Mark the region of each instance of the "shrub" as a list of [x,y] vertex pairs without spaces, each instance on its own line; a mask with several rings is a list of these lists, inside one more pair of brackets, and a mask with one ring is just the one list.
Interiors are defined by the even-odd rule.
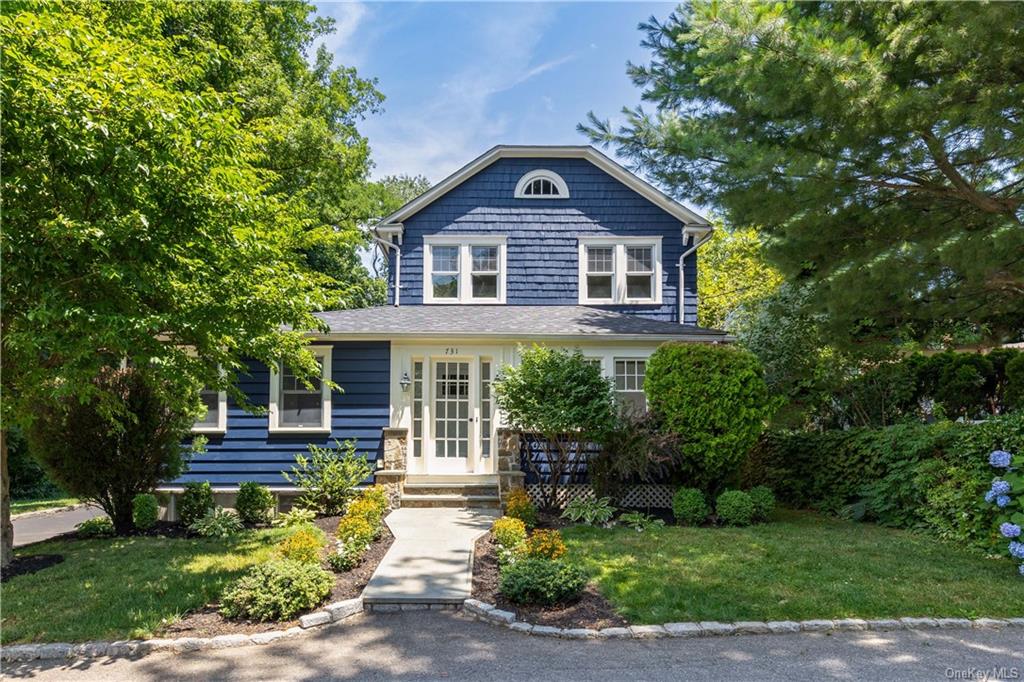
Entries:
[[372,472],[372,467],[363,456],[356,453],[355,441],[348,440],[344,442],[335,441],[335,448],[319,447],[313,444],[308,445],[309,457],[299,453],[295,456],[296,464],[290,473],[282,472],[284,478],[304,491],[299,499],[300,505],[326,516],[340,515],[356,489]]
[[534,442],[539,446],[539,453],[532,449],[526,464],[541,482],[545,482],[543,505],[549,509],[557,507],[558,488],[564,481],[575,482],[581,472],[587,444],[596,441],[611,428],[615,412],[615,402],[611,382],[602,376],[600,369],[586,360],[579,351],[572,352],[535,345],[527,349],[520,349],[520,363],[514,366],[506,365],[493,383],[496,403],[502,411],[509,426],[526,433],[540,435]]
[[622,514],[618,520],[625,525],[640,533],[646,532],[655,528],[661,527],[665,525],[664,521],[647,514],[640,512],[630,512]]
[[987,459],[988,465],[997,470],[997,474],[984,496],[984,501],[996,508],[998,515],[996,521],[1001,541],[1009,540],[1007,549],[1012,559],[1021,561],[1018,567],[1018,573],[1024,577],[1024,474],[1020,473],[1020,466],[1014,466],[1014,457],[1009,451],[997,450],[990,453]]
[[244,523],[252,525],[266,523],[270,520],[275,502],[274,497],[269,488],[252,481],[247,481],[240,484],[236,499],[235,508],[240,518]]
[[635,483],[662,483],[680,469],[682,459],[680,447],[682,440],[678,434],[667,432],[663,427],[663,419],[651,412],[643,415],[622,414],[617,417],[614,426],[603,436],[599,451],[589,455],[587,462],[588,476],[596,495],[619,499],[626,486]]
[[315,563],[319,561],[319,553],[323,543],[321,537],[310,529],[302,528],[293,533],[280,542],[277,547],[278,553],[285,559],[309,563]]
[[346,543],[369,544],[373,541],[378,532],[378,528],[374,526],[365,518],[358,516],[345,515],[339,521],[336,533],[338,538]]
[[501,568],[498,590],[513,603],[526,604],[552,605],[577,599],[587,583],[586,574],[579,568],[560,561],[532,558],[526,558]]
[[558,530],[535,530],[527,539],[524,548],[526,557],[553,560],[558,559],[564,555],[567,550],[561,534]]
[[512,490],[507,501],[505,515],[514,518],[521,519],[527,528],[531,528],[535,526],[537,521],[537,512],[536,508],[530,500],[524,488],[517,488]]
[[348,543],[337,541],[335,551],[330,553],[327,558],[328,565],[334,572],[345,572],[351,570],[357,566],[362,559],[368,547],[366,544]]
[[206,515],[189,525],[189,529],[202,537],[227,538],[243,530],[243,526],[237,514],[229,510],[217,508],[209,511]]
[[577,497],[567,505],[561,517],[576,523],[582,522],[583,524],[592,526],[597,525],[603,526],[608,524],[614,515],[615,509],[612,505],[609,497],[586,499]]
[[390,505],[387,492],[383,486],[379,485],[371,485],[361,490],[357,496],[359,499],[370,500],[385,513]]
[[737,347],[670,343],[661,345],[648,361],[644,388],[651,410],[663,419],[666,430],[680,436],[681,469],[705,490],[715,490],[738,468],[761,433],[772,412],[772,404],[759,362],[754,355]]
[[113,524],[109,518],[104,516],[88,519],[74,526],[79,536],[85,538],[108,537],[114,535],[114,528]]
[[492,532],[498,545],[505,548],[513,548],[524,542],[527,537],[527,533],[525,525],[520,519],[505,516],[500,518],[495,521],[492,527]]
[[287,560],[276,560],[255,566],[226,589],[221,599],[221,613],[228,618],[242,618],[260,621],[285,620],[320,604],[330,593],[334,580],[331,575],[316,564]]
[[156,524],[159,514],[159,506],[155,495],[146,493],[137,495],[132,499],[132,515],[134,526],[142,531],[151,528]]
[[180,520],[185,526],[189,526],[205,516],[215,508],[214,496],[209,482],[187,482],[178,501],[178,511]]
[[750,496],[746,492],[735,490],[730,490],[719,495],[716,501],[716,512],[719,522],[725,525],[736,526],[747,526],[751,524],[754,518],[754,504]]
[[63,491],[49,478],[37,459],[30,454],[23,431],[9,421],[5,426],[7,428],[6,441],[8,452],[7,460],[9,476],[9,491],[12,499],[39,499],[51,497],[66,497],[67,493]]
[[280,527],[289,527],[305,525],[312,523],[316,517],[315,512],[299,507],[293,507],[292,509],[277,516],[273,521],[273,525]]
[[360,496],[350,503],[345,513],[346,516],[357,516],[366,519],[374,528],[379,528],[386,510],[386,506],[380,505],[379,501],[373,498]]
[[774,493],[766,486],[755,486],[747,492],[753,504],[753,521],[762,522],[768,520],[775,509],[776,503]]
[[1004,404],[1007,409],[1024,410],[1024,353],[1020,353],[1005,363],[1005,379]]
[[703,523],[709,514],[709,510],[704,495],[698,488],[679,488],[674,495],[672,503],[673,513],[677,523],[684,525],[699,525]]
[[140,367],[116,368],[106,367],[98,374],[88,395],[75,393],[63,399],[38,402],[35,418],[25,434],[32,452],[54,482],[73,496],[96,504],[106,512],[119,535],[132,531],[132,501],[135,495],[153,490],[162,483],[177,478],[185,469],[188,454],[181,444],[193,425],[193,416],[186,410],[173,409],[167,396],[171,389]]

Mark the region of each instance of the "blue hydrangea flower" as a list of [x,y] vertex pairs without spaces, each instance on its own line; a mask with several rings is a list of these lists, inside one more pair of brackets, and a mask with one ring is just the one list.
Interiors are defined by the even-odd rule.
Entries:
[[1011,541],[1009,544],[1009,552],[1011,556],[1017,559],[1024,559],[1024,543],[1015,541]]
[[1001,508],[1004,508],[1010,503],[1011,499],[1008,495],[998,495],[995,500],[996,505]]
[[1000,525],[1000,531],[1003,536],[1007,538],[1015,538],[1020,536],[1022,531],[1021,527],[1016,524],[1005,522]]
[[1011,490],[1011,486],[1008,481],[1001,480],[997,480],[992,483],[991,491],[996,495],[1004,495],[1008,494]]
[[1022,576],[1024,576],[1024,564],[1021,564],[1019,568],[1019,571]]
[[989,457],[989,462],[992,467],[999,468],[1005,468],[1009,467],[1012,460],[1012,456],[1009,452],[1001,450],[994,450]]
[[995,500],[996,494],[992,490],[988,490],[984,497],[986,503],[991,503]]

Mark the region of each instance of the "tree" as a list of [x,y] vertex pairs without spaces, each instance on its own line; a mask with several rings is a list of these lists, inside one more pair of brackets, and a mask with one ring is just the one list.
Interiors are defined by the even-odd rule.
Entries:
[[815,312],[828,311],[829,335],[837,341],[926,337],[936,325],[964,319],[994,339],[1024,332],[1024,61],[1024,3],[752,3],[693,0],[663,22],[652,19],[643,26],[652,58],[649,65],[630,65],[629,74],[658,111],[626,110],[626,123],[617,129],[593,116],[581,129],[596,141],[608,144],[673,193],[720,210],[729,224],[754,227],[768,239],[769,258],[790,282],[814,282],[808,303]]
[[753,228],[729,229],[719,223],[710,240],[700,251],[700,267],[698,271],[698,288],[699,292],[698,321],[702,326],[732,330],[735,312],[742,307],[748,307],[764,299],[775,291],[781,283],[782,278],[778,271],[765,261],[763,240]]
[[[615,413],[612,383],[603,377],[599,368],[586,360],[579,351],[572,352],[534,345],[530,348],[520,350],[521,358],[519,366],[506,365],[494,382],[496,402],[504,415],[508,425],[522,432],[531,448],[527,461],[529,467],[541,482],[547,477],[543,506],[552,509],[558,507],[558,489],[562,483],[576,480],[586,461],[588,443],[598,442],[612,428]],[[539,446],[540,453],[532,452],[534,443]]]
[[[1,244],[4,267],[0,321],[3,344],[3,423],[30,426],[39,406],[71,395],[86,403],[95,397],[112,422],[128,425],[131,417],[94,381],[105,367],[130,357],[137,366],[151,367],[171,406],[198,408],[197,385],[217,386],[244,400],[233,384],[247,357],[272,365],[283,361],[306,377],[318,371],[314,357],[305,349],[306,333],[321,326],[311,311],[329,305],[337,281],[310,268],[304,256],[316,244],[336,243],[346,224],[358,222],[338,209],[368,168],[366,141],[355,132],[354,121],[380,99],[374,88],[349,69],[334,69],[323,51],[310,68],[302,52],[329,25],[308,18],[313,9],[305,3],[5,3],[0,21],[4,52],[2,83],[4,171],[2,182],[4,225]],[[5,452],[3,448],[3,562],[10,559],[11,543]]]

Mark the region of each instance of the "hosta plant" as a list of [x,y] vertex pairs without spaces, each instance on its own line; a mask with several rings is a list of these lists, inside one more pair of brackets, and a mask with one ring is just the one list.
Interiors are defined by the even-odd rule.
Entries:
[[618,521],[627,526],[640,533],[664,526],[665,524],[663,520],[656,518],[651,515],[640,512],[629,512],[621,514]]
[[1024,538],[1021,533],[1024,525],[1024,476],[1018,467],[1013,466],[1014,457],[1011,453],[1001,450],[996,450],[989,454],[989,464],[1001,472],[993,480],[990,490],[985,495],[985,501],[996,506],[1000,510],[997,519],[1000,535],[1008,540],[1008,551],[1013,559],[1021,562],[1017,570],[1024,576]]
[[592,526],[607,526],[614,515],[615,509],[611,504],[611,497],[591,498],[593,499],[576,498],[568,504],[562,514],[562,518],[569,520],[575,523],[581,523]]

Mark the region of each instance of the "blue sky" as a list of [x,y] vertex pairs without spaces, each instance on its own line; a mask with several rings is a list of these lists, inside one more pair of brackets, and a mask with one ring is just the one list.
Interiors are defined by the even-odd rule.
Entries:
[[622,106],[640,103],[639,91],[625,75],[626,61],[647,62],[648,52],[639,46],[643,36],[636,25],[653,14],[664,19],[674,8],[674,3],[431,3],[325,3],[317,3],[320,14],[335,18],[337,31],[324,42],[342,64],[355,66],[362,77],[378,78],[378,88],[386,95],[385,112],[367,119],[360,128],[370,141],[376,166],[373,177],[403,173],[424,175],[435,183],[495,144],[584,144],[587,140],[574,130],[590,110],[615,120]]

